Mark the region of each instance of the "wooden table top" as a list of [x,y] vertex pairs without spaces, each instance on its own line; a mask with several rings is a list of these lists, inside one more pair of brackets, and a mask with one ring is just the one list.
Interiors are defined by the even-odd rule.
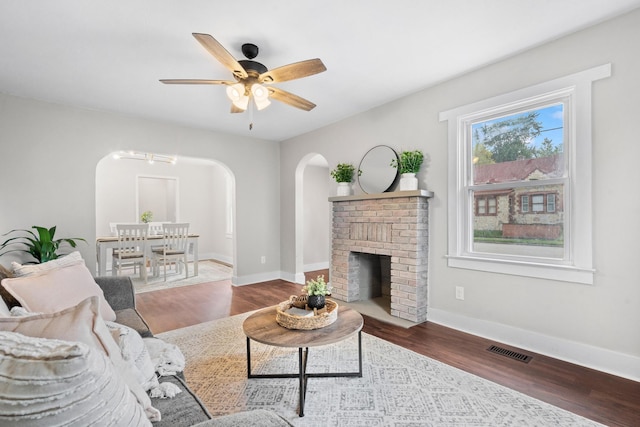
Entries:
[[325,327],[313,330],[295,330],[282,327],[276,322],[276,305],[261,310],[249,316],[243,323],[243,329],[246,336],[251,339],[264,344],[280,347],[309,347],[326,345],[341,341],[359,332],[363,326],[363,318],[357,311],[340,305],[337,318],[335,322]]

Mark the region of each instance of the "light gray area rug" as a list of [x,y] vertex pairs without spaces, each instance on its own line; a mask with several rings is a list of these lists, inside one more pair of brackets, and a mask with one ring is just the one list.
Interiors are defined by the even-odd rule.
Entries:
[[136,293],[141,293],[164,289],[186,286],[195,284],[225,280],[231,279],[233,274],[233,267],[228,266],[211,260],[207,260],[198,262],[198,276],[193,276],[194,272],[193,263],[189,263],[189,277],[185,279],[185,272],[178,273],[174,270],[167,270],[167,279],[165,283],[164,279],[163,268],[160,268],[160,273],[158,277],[152,277],[150,271],[146,285],[140,277],[138,273],[134,273],[132,268],[125,270],[124,274],[131,277]]
[[[247,379],[246,340],[242,330],[242,322],[250,313],[234,316],[160,334],[159,338],[179,346],[186,357],[185,375],[188,383],[214,416],[255,409],[270,409],[297,426],[439,426],[595,426],[599,424],[512,390],[467,373],[370,335],[363,333],[363,378],[309,378],[304,418],[298,417],[298,379]],[[308,372],[357,371],[357,341],[354,337],[337,344],[310,348]],[[252,366],[254,373],[297,373],[298,350],[272,347],[252,342]]]

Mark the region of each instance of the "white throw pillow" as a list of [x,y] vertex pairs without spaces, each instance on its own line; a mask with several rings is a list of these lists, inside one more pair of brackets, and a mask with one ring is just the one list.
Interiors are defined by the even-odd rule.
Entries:
[[98,286],[82,259],[63,267],[47,270],[37,275],[33,275],[2,279],[2,285],[23,307],[32,312],[52,313],[75,305],[87,298],[93,296],[98,296],[100,300],[100,310],[104,320],[114,321],[117,316],[104,297],[102,289]]
[[98,298],[94,296],[87,299],[74,306],[55,313],[42,313],[25,316],[16,316],[5,318],[0,318],[0,331],[8,331],[20,333],[27,336],[74,341],[78,341],[98,349],[111,358],[120,356],[120,351],[101,318],[98,309]]
[[20,277],[40,274],[51,270],[64,267],[75,263],[80,260],[84,260],[83,259],[79,251],[75,251],[71,253],[53,260],[38,264],[21,264],[16,262],[12,262],[12,269],[15,277]]
[[113,366],[103,353],[83,343],[31,337],[11,332],[0,332],[0,426],[34,427],[60,425],[99,426],[152,426],[143,410],[129,390],[124,381],[115,371]]
[[0,331],[16,332],[25,335],[38,338],[58,339],[75,342],[81,342],[103,352],[111,359],[116,372],[120,375],[143,408],[149,419],[153,421],[160,420],[160,412],[151,406],[150,398],[137,382],[131,369],[123,359],[119,348],[113,338],[100,314],[99,308],[98,297],[93,296],[86,299],[75,306],[55,313],[44,313],[30,316],[20,317],[0,318]]

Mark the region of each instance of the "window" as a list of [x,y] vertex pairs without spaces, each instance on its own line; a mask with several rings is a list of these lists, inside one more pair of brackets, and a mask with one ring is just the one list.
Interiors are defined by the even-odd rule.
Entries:
[[496,197],[490,196],[485,197],[476,197],[476,215],[482,216],[483,215],[490,215],[495,216],[497,213],[497,202]]
[[550,213],[552,213],[556,212],[555,203],[555,195],[553,194],[547,194],[546,199],[547,202],[546,207],[546,211]]
[[[543,212],[552,213],[556,213],[556,194],[535,194],[531,195],[521,195],[521,213],[538,213]],[[531,201],[531,209],[530,206],[530,199]]]
[[535,195],[533,196],[532,197],[532,211],[535,213],[543,212],[545,210],[544,207],[544,196],[542,195]]
[[592,82],[610,76],[610,63],[569,76],[441,113],[440,121],[448,120],[449,134],[449,244],[448,263],[450,267],[471,269],[583,283],[593,283],[591,225],[591,88]]

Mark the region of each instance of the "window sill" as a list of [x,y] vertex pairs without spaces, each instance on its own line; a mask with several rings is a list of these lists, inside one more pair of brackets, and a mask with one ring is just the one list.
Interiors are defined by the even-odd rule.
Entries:
[[517,261],[500,259],[482,258],[467,256],[447,256],[449,267],[475,270],[528,277],[554,280],[592,285],[595,270],[571,266]]

